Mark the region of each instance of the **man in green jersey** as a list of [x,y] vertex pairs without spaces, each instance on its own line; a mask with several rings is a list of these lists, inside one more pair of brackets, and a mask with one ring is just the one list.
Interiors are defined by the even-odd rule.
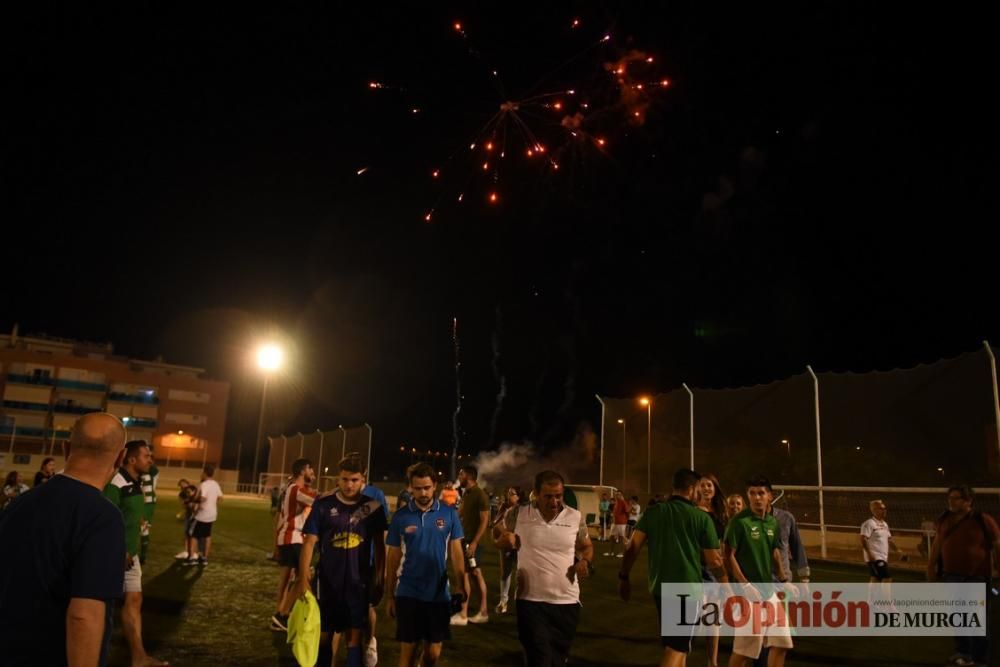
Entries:
[[[749,507],[733,517],[728,523],[723,541],[726,563],[735,581],[743,585],[744,594],[749,598],[779,604],[773,583],[775,578],[783,584],[790,580],[781,557],[782,544],[780,527],[773,514],[768,511],[773,492],[770,481],[761,475],[746,482]],[[784,665],[786,654],[793,646],[788,626],[764,626],[758,634],[738,629],[734,639],[733,652],[729,662],[729,667],[743,667],[758,658],[764,645],[768,647],[768,667],[780,667]]]
[[[661,584],[687,583],[699,588],[702,581],[702,562],[721,584],[728,582],[719,548],[719,540],[710,516],[693,505],[701,475],[693,470],[681,469],[674,474],[672,496],[666,501],[649,507],[639,520],[624,556],[619,578],[619,591],[623,600],[628,601],[631,593],[629,574],[642,547],[648,542],[649,546],[649,588],[662,619]],[[660,663],[661,667],[682,667],[690,650],[693,624],[685,634],[679,634],[677,627],[663,628],[667,634],[661,637],[664,653]],[[668,610],[667,616],[673,618],[675,610]]]
[[105,488],[104,494],[122,513],[125,526],[125,554],[124,603],[122,609],[122,620],[123,632],[129,645],[132,667],[155,667],[168,664],[147,655],[142,641],[141,622],[142,589],[141,584],[142,569],[138,556],[140,548],[142,524],[144,520],[145,500],[142,487],[139,480],[141,476],[148,473],[152,465],[152,458],[148,445],[141,439],[126,443],[123,465]]
[[[156,491],[159,471],[155,463],[151,463],[149,471],[139,477],[144,496],[144,504],[143,522],[141,530],[141,537],[139,559],[141,564],[145,565],[150,538],[150,533],[157,500]],[[150,446],[151,457],[154,451]]]

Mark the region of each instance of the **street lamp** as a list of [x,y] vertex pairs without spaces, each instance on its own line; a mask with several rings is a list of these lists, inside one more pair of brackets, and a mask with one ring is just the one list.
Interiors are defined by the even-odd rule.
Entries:
[[790,441],[786,439],[781,439],[781,444],[786,446],[787,454],[790,458]]
[[626,420],[620,417],[616,422],[622,426],[623,438],[623,465],[622,488],[624,489],[626,485],[627,479],[626,457],[627,453],[627,429]]
[[267,387],[271,374],[280,369],[284,361],[284,354],[282,349],[274,344],[265,344],[257,350],[257,366],[263,373],[264,378],[255,449],[252,483],[257,484],[260,447],[263,435],[263,428],[266,404]]
[[638,402],[647,409],[647,494],[651,492],[651,400],[647,397],[641,397]]
[[284,357],[283,350],[278,346],[274,344],[267,344],[262,346],[258,349],[257,356],[258,366],[266,372],[272,372],[278,370],[283,365]]

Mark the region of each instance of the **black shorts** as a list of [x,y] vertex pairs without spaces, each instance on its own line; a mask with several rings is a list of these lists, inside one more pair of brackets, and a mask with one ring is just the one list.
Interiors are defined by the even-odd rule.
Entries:
[[366,629],[368,622],[368,595],[365,589],[358,590],[355,595],[345,595],[334,590],[326,583],[322,576],[318,576],[319,583],[317,601],[320,608],[321,632],[328,633],[332,632],[339,633],[354,629]]
[[278,550],[278,561],[280,566],[298,569],[302,545],[300,544],[290,544],[288,545],[279,545]]
[[631,519],[629,520],[628,520],[627,524],[630,528],[634,528],[637,524],[636,520]]
[[527,665],[566,665],[579,622],[580,608],[579,603],[563,604],[553,604],[518,599],[516,606],[518,637],[524,650]]
[[191,537],[198,538],[206,538],[211,537],[213,522],[205,522],[195,521],[195,524],[191,532]]
[[871,576],[879,580],[883,580],[891,577],[886,561],[882,560],[878,560],[876,561],[870,561],[867,563]]
[[396,640],[405,643],[415,643],[421,641],[432,643],[438,643],[451,639],[450,627],[451,609],[449,602],[430,602],[408,597],[395,597],[397,627]]
[[[690,634],[684,635],[675,635],[661,636],[661,644],[665,647],[681,653],[689,653],[691,650],[692,638],[695,626],[691,626]],[[662,625],[662,601],[659,595],[652,596],[657,609],[657,623]]]

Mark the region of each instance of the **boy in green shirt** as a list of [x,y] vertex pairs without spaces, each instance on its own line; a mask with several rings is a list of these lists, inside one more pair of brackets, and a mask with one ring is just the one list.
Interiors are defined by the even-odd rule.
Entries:
[[[788,582],[789,576],[785,571],[781,557],[781,533],[776,519],[768,510],[773,491],[769,480],[761,475],[747,481],[747,495],[749,507],[733,517],[728,523],[724,538],[724,557],[733,579],[744,585],[747,597],[779,604],[773,586],[772,570],[778,573],[778,582]],[[729,667],[742,667],[757,659],[765,643],[769,647],[768,667],[780,667],[784,665],[786,653],[793,647],[789,627],[765,626],[759,636],[738,631],[734,640],[733,653],[729,662]],[[743,629],[750,628],[748,623]]]

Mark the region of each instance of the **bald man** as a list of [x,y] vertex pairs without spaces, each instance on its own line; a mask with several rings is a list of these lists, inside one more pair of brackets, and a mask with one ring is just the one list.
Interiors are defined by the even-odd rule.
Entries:
[[4,665],[67,665],[71,667],[94,667],[106,663],[111,629],[110,602],[121,597],[125,565],[122,551],[126,535],[121,513],[101,493],[122,462],[126,432],[118,418],[106,413],[92,413],[79,418],[71,433],[64,472],[10,504],[0,517],[0,621],[0,638]]

